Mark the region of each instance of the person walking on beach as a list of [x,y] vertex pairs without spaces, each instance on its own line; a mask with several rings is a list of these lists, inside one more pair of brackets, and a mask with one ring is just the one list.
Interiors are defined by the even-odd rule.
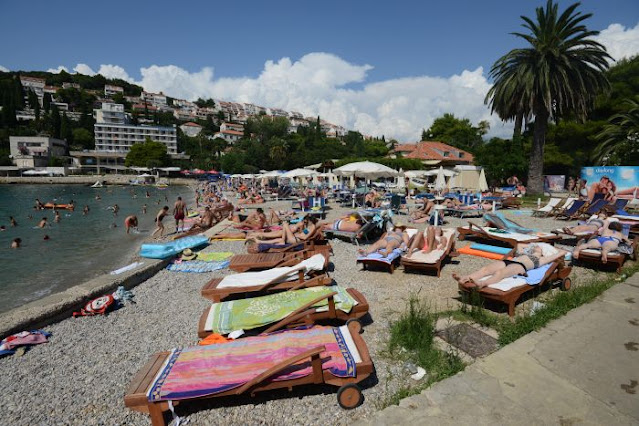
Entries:
[[40,222],[39,221],[38,227],[41,228],[45,228],[48,224],[46,216],[45,218],[44,216]]
[[181,220],[182,223],[182,228],[184,228],[184,220],[187,214],[187,209],[186,205],[179,195],[175,204],[174,203],[173,213],[175,221],[176,229],[175,233],[178,233],[180,229],[179,224]]
[[168,213],[169,208],[168,206],[164,206],[158,213],[155,219],[156,224],[156,228],[152,234],[151,236],[154,237],[158,232],[160,233],[160,237],[163,236],[164,230],[164,226],[162,222],[164,218]]
[[17,227],[18,225],[16,221],[13,216],[10,216],[9,221],[10,219],[10,226],[13,227]]
[[126,229],[126,233],[129,234],[130,228],[134,228],[137,230],[138,225],[138,221],[137,216],[133,215],[129,215],[131,216],[126,217],[124,221],[125,229]]

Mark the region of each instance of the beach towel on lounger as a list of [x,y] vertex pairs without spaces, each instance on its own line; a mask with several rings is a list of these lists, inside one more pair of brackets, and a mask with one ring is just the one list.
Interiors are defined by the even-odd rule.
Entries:
[[216,288],[243,287],[247,287],[268,284],[272,282],[277,282],[292,281],[296,279],[298,271],[302,270],[307,274],[312,271],[321,271],[324,269],[325,259],[322,254],[316,254],[294,266],[288,267],[279,267],[257,272],[246,272],[225,276]]
[[[313,287],[292,291],[287,291],[265,296],[221,302],[212,304],[205,325],[204,330],[220,334],[227,334],[237,330],[249,330],[275,323],[285,318],[299,308],[319,297],[335,292],[334,299],[336,309],[348,313],[357,302],[350,295],[345,288],[336,285],[332,286]],[[328,307],[328,300],[324,299],[312,306],[317,308],[324,307],[325,311]]]
[[[299,354],[324,345],[325,351],[321,353],[322,368],[339,377],[356,377],[355,358],[348,349],[347,340],[339,328],[315,326],[311,328],[282,331],[263,336],[248,337],[221,344],[174,349],[150,387],[148,398],[150,402],[195,398],[214,394],[239,387],[276,365]],[[295,364],[272,376],[270,380],[277,381],[292,380],[310,375],[312,371],[310,358]]]
[[372,260],[382,262],[387,264],[391,264],[393,262],[402,255],[404,251],[398,248],[397,248],[392,251],[386,256],[384,256],[378,252],[371,253],[366,256],[358,256],[357,261],[368,260]]
[[547,264],[538,268],[527,271],[527,276],[515,276],[506,278],[497,283],[489,285],[488,287],[503,291],[507,291],[513,288],[526,284],[533,286],[539,284],[548,270],[553,264]]

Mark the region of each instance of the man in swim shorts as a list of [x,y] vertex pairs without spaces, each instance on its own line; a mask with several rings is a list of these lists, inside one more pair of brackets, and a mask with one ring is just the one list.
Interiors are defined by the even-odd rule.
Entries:
[[137,216],[133,215],[131,215],[126,217],[124,221],[124,225],[126,230],[126,233],[129,234],[130,228],[136,228],[137,230],[138,225],[138,221]]
[[187,214],[187,208],[185,203],[180,196],[174,204],[173,212],[176,228],[176,233],[179,232],[179,223],[182,222],[182,228],[184,228],[184,220]]

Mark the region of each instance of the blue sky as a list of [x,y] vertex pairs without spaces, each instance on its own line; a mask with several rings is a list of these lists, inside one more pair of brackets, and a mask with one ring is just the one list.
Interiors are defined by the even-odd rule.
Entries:
[[[489,68],[496,59],[520,43],[510,32],[520,30],[520,15],[534,16],[534,8],[546,3],[542,0],[427,1],[277,1],[153,2],[123,1],[95,2],[71,0],[63,2],[3,2],[0,17],[0,66],[13,70],[45,70],[63,66],[71,70],[80,62],[97,72],[104,63],[122,67],[129,79],[151,85],[150,90],[162,89],[175,96],[193,97],[197,95],[237,96],[246,101],[280,103],[272,106],[295,107],[309,113],[322,112],[322,106],[297,102],[282,104],[284,96],[270,96],[254,87],[265,72],[265,62],[271,61],[277,65],[282,58],[290,58],[293,65],[304,62],[305,55],[322,52],[332,55],[345,63],[346,75],[354,69],[354,74],[348,78],[323,83],[338,91],[335,96],[350,88],[365,96],[367,87],[421,77],[449,79],[453,76],[482,67],[481,78],[486,79]],[[595,14],[586,24],[592,29],[603,30],[614,24],[622,25],[620,45],[626,45],[622,37],[636,37],[625,31],[636,28],[639,21],[639,0],[584,0],[580,10]],[[154,65],[164,67],[172,64],[188,75],[183,83],[163,86],[159,79],[143,78],[140,70]],[[205,84],[225,79],[237,85],[251,86],[251,90],[240,92]],[[338,122],[344,111],[335,111],[335,98],[330,96],[331,109],[324,107],[324,114]],[[211,72],[192,84],[193,74],[203,70]],[[306,66],[324,68],[320,59]],[[384,117],[364,111],[377,122]],[[354,125],[358,119],[351,117],[343,124]],[[433,118],[428,116],[423,123],[413,123],[423,127]],[[268,92],[277,89],[269,79]],[[165,72],[162,78],[171,79],[173,74]],[[573,2],[560,2],[562,9]],[[195,85],[188,90],[183,87],[190,84]],[[326,72],[341,73],[333,69]]]

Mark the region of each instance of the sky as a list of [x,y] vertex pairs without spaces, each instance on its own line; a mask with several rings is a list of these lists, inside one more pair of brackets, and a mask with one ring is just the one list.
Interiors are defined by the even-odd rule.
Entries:
[[[15,2],[0,0],[0,70],[63,70],[121,78],[140,84],[147,90],[191,100],[201,97],[243,102],[297,111],[375,136],[384,136],[404,142],[416,141],[434,119],[448,112],[473,121],[488,120],[491,126],[488,136],[509,136],[512,126],[491,115],[483,100],[491,84],[488,75],[493,62],[513,48],[524,47],[522,41],[509,33],[522,30],[520,15],[533,17],[535,8],[546,3],[542,0],[373,1],[251,1],[114,1],[99,3],[75,0]],[[604,44],[615,59],[639,54],[639,0],[583,0],[579,10],[594,16],[585,22],[589,29],[602,31],[597,40]],[[561,10],[573,2],[560,1]]]

